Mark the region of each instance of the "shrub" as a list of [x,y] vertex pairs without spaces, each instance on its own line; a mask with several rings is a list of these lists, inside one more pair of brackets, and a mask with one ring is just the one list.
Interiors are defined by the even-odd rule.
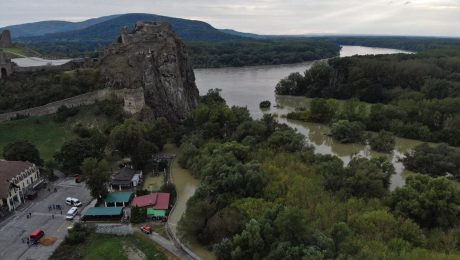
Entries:
[[271,102],[267,100],[266,101],[262,101],[259,105],[260,108],[262,109],[266,109],[270,108],[271,104]]

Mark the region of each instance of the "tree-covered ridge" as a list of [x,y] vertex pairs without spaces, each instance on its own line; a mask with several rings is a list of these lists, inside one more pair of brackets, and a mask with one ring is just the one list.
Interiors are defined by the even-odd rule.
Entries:
[[242,40],[238,41],[214,43],[210,42],[192,42],[186,43],[189,47],[193,63],[195,68],[233,67],[256,65],[288,64],[334,57],[339,55],[340,47],[332,42],[308,39],[302,40]]
[[[187,204],[187,210],[179,225],[179,229],[184,236],[192,236],[202,243],[213,248],[218,259],[375,259],[433,259],[458,257],[457,242],[448,245],[440,241],[455,241],[460,233],[456,227],[459,221],[451,217],[459,212],[458,190],[449,180],[426,177],[421,181],[435,184],[417,186],[419,192],[426,195],[422,198],[412,198],[438,207],[439,215],[426,226],[426,218],[430,218],[432,209],[423,204],[406,205],[400,198],[412,194],[413,184],[393,192],[388,191],[389,179],[394,170],[391,164],[381,158],[369,159],[357,157],[346,167],[339,158],[333,156],[315,155],[311,149],[305,146],[304,137],[285,125],[279,124],[269,114],[259,120],[252,120],[245,108],[228,107],[215,90],[202,98],[201,103],[185,126],[186,135],[183,139],[179,163],[201,179],[201,185]],[[444,197],[442,190],[450,192]],[[444,218],[450,219],[444,222],[438,221]]]
[[[321,62],[317,63],[303,74],[295,73],[280,81],[276,87],[276,94],[285,95],[305,96],[314,98],[357,99],[374,104],[370,105],[370,109],[361,110],[359,117],[351,120],[334,111],[334,103],[330,101],[323,104],[319,111],[313,111],[311,106],[308,114],[291,114],[292,119],[301,119],[313,121],[318,117],[323,117],[326,112],[326,120],[321,123],[329,123],[335,120],[346,119],[350,121],[359,121],[365,125],[367,130],[376,131],[384,130],[392,132],[398,136],[434,142],[445,142],[455,146],[460,145],[460,109],[460,48],[448,48],[450,49],[434,50],[412,55],[399,54],[395,55],[360,56],[332,59],[327,62]],[[354,105],[355,109],[360,109],[358,105]]]

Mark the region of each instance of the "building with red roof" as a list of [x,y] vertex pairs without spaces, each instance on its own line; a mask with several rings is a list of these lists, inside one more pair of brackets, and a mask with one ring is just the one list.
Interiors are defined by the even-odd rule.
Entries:
[[135,197],[132,201],[131,205],[133,206],[140,207],[147,207],[159,210],[165,210],[169,209],[170,195],[169,193],[152,193],[147,195]]

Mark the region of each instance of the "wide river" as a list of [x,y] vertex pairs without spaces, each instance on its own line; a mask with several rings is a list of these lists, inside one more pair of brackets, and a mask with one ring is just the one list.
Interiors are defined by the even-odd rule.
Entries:
[[[253,118],[261,118],[264,113],[274,113],[282,115],[294,110],[298,107],[308,107],[309,99],[301,97],[281,96],[276,96],[274,92],[275,87],[279,80],[294,72],[303,72],[315,62],[306,62],[297,64],[266,66],[257,66],[234,68],[200,69],[195,70],[196,81],[201,95],[205,94],[209,89],[218,88],[222,90],[221,94],[230,106],[240,106],[247,107]],[[339,144],[327,135],[329,129],[325,125],[288,120],[279,116],[277,120],[296,129],[305,136],[308,144],[314,147],[316,153],[337,155],[347,164],[352,156],[358,154],[364,156],[387,156],[392,162],[396,169],[396,174],[391,177],[391,190],[404,185],[404,167],[398,160],[404,152],[421,142],[400,138],[396,138],[396,148],[391,155],[378,154],[370,151],[368,147],[357,144]],[[174,226],[185,211],[186,202],[193,194],[200,183],[176,163],[172,166],[172,172],[178,193],[178,200],[176,208],[170,218],[170,223]],[[401,50],[353,46],[343,46],[339,56],[390,54],[406,52]],[[203,259],[213,259],[212,254],[195,243],[191,243],[190,248]],[[271,110],[265,111],[260,110],[259,103],[268,99],[272,104]],[[273,104],[278,104],[281,108],[274,108]]]

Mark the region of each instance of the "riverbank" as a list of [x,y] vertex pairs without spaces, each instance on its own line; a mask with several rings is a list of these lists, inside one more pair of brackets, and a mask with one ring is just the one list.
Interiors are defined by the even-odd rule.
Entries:
[[[169,216],[168,222],[170,227],[172,231],[177,237],[177,226],[179,222],[186,210],[186,206],[187,202],[193,195],[200,184],[199,180],[195,178],[191,175],[190,171],[185,169],[180,166],[177,159],[174,159],[171,165],[171,176],[174,183],[176,187],[177,195],[176,203],[173,210]],[[214,254],[198,243],[194,241],[182,241],[196,254],[203,260],[211,260],[215,259]],[[179,148],[172,144],[167,144],[164,148],[164,152],[170,154],[179,154]]]

